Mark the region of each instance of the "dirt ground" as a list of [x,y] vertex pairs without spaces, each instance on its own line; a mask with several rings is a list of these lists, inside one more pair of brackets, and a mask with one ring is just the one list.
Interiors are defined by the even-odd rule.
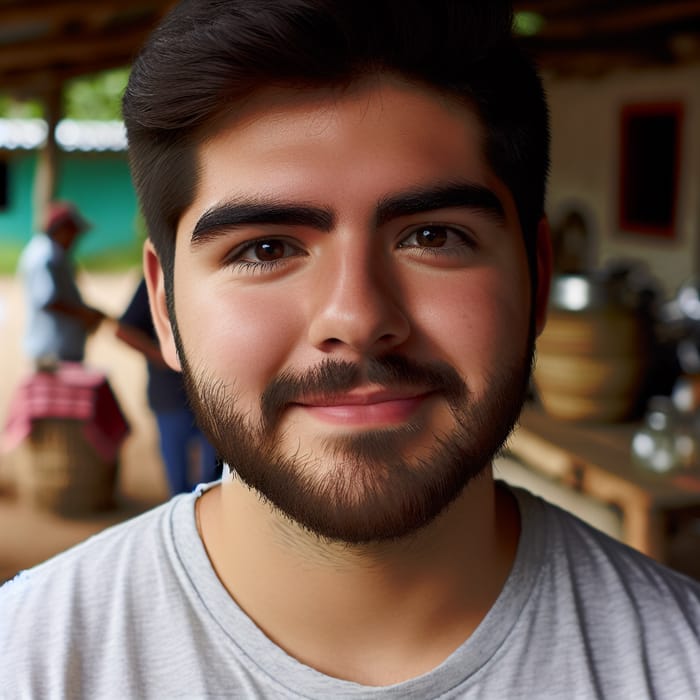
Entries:
[[[21,569],[39,562],[111,524],[131,516],[167,498],[167,487],[157,445],[155,422],[147,406],[145,390],[146,374],[145,363],[141,355],[114,337],[114,325],[106,321],[88,341],[85,363],[105,372],[131,428],[131,433],[124,443],[120,455],[116,508],[98,515],[79,519],[62,518],[50,513],[42,512],[18,502],[12,492],[14,478],[12,461],[0,455],[0,581],[7,579]],[[30,365],[23,355],[21,347],[24,312],[22,289],[15,277],[0,277],[0,426],[4,425],[10,400],[21,379],[29,373]],[[79,281],[86,301],[114,316],[118,316],[126,305],[139,280],[139,270],[127,273],[115,274],[82,274]]]

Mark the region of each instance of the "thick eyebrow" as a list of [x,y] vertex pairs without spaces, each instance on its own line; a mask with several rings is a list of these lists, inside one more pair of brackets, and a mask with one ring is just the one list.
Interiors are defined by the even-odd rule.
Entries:
[[505,213],[503,204],[496,194],[487,187],[471,183],[459,182],[418,189],[391,196],[381,200],[377,208],[377,222],[379,226],[393,219],[446,208],[463,208],[475,210],[493,218],[500,224],[505,223]]
[[[273,200],[256,199],[237,199],[224,202],[205,211],[196,223],[191,235],[191,245],[195,246],[215,237],[227,229],[238,226],[257,225],[306,226],[325,232],[331,231],[337,219],[333,211],[317,206]],[[493,191],[483,186],[470,183],[451,183],[431,187],[419,188],[389,196],[380,200],[377,207],[376,220],[378,227],[396,218],[447,208],[464,208],[476,210],[494,218],[499,223],[504,223],[505,217],[503,204]]]
[[332,230],[336,219],[332,211],[315,206],[271,200],[254,199],[256,200],[232,200],[218,205],[206,211],[198,220],[191,234],[191,245],[195,246],[212,238],[229,228],[246,225],[261,225],[307,226],[325,232]]

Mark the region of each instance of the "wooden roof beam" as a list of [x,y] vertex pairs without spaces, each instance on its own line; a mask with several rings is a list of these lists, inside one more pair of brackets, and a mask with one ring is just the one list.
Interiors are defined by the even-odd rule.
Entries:
[[[89,65],[103,57],[114,55],[135,54],[129,47],[139,47],[150,34],[152,28],[149,23],[137,29],[131,28],[128,32],[78,37],[72,42],[27,42],[19,46],[9,47],[5,49],[0,48],[0,72],[5,71],[9,72],[20,66],[18,73],[28,73],[35,70],[62,64]],[[0,87],[3,78],[0,74]]]
[[99,0],[99,2],[86,2],[82,0],[68,0],[60,2],[49,1],[36,3],[30,0],[23,3],[21,7],[15,6],[1,8],[1,13],[3,28],[6,32],[13,25],[31,24],[48,21],[52,24],[62,24],[72,20],[83,21],[87,18],[93,17],[102,24],[114,16],[127,14],[133,11],[142,11],[145,15],[150,11],[158,16],[162,15],[174,4],[174,0]]
[[662,4],[642,6],[631,9],[618,9],[602,12],[592,12],[568,19],[558,19],[546,22],[537,36],[544,39],[565,39],[588,38],[592,36],[608,34],[626,34],[660,25],[700,18],[700,6],[697,0],[669,0]]

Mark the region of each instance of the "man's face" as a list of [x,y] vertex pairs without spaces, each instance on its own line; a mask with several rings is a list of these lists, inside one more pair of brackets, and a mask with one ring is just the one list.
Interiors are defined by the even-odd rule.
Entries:
[[488,463],[516,420],[526,387],[532,353],[530,284],[525,251],[512,197],[484,162],[482,129],[472,111],[452,98],[384,77],[346,91],[265,90],[254,96],[237,116],[199,149],[200,179],[194,201],[181,218],[177,232],[174,279],[176,338],[167,324],[162,275],[152,255],[147,269],[164,351],[171,364],[182,367],[199,420],[222,457],[247,484],[304,527],[330,539],[358,542],[400,537],[433,520]]
[[65,250],[68,251],[72,248],[82,231],[73,222],[67,221],[60,226],[51,236],[55,242]]

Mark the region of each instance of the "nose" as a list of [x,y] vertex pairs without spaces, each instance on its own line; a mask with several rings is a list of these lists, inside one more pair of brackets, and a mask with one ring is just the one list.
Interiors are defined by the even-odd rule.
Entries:
[[400,287],[388,272],[388,261],[373,260],[370,251],[368,256],[355,251],[342,257],[336,265],[324,266],[321,283],[314,292],[317,300],[309,327],[309,339],[312,345],[325,353],[346,351],[353,355],[379,355],[387,352],[403,343],[409,336],[410,324],[400,296]]

